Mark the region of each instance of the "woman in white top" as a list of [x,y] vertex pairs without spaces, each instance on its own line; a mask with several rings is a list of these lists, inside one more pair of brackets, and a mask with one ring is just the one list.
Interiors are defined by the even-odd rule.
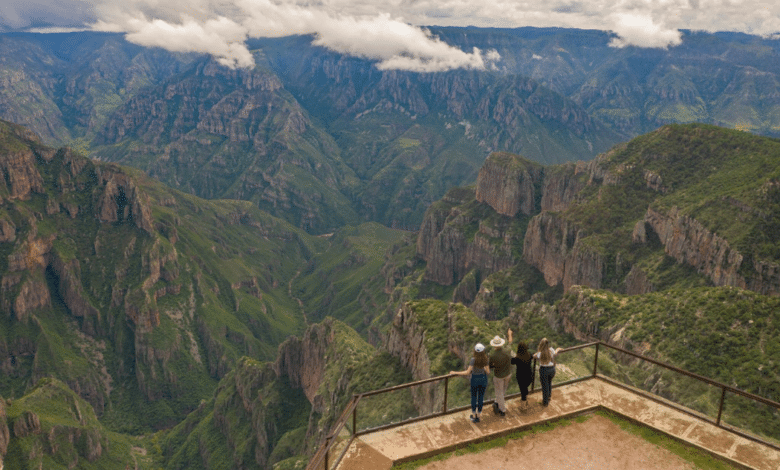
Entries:
[[538,345],[537,352],[533,355],[539,362],[540,366],[539,371],[543,398],[542,402],[543,406],[548,406],[551,396],[551,389],[553,377],[555,376],[555,356],[560,352],[561,348],[555,349],[552,348],[547,338],[543,338]]

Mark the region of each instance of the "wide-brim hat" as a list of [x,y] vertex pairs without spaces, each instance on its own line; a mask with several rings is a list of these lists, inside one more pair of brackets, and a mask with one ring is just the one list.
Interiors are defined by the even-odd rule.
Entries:
[[475,351],[478,352],[482,352],[485,350],[485,346],[483,344],[479,343],[477,343],[474,348]]
[[505,344],[505,340],[499,337],[500,336],[496,336],[490,341],[490,345],[493,347],[501,347]]

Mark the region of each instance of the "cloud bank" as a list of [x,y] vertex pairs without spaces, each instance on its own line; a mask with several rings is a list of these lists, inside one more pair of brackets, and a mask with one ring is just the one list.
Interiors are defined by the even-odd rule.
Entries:
[[152,15],[143,8],[128,12],[123,3],[103,7],[103,18],[93,25],[96,30],[126,32],[128,40],[141,45],[161,47],[172,51],[209,53],[227,67],[251,67],[254,61],[244,42],[249,38],[286,36],[296,34],[309,34],[314,36],[314,43],[337,52],[375,60],[379,69],[397,69],[421,72],[439,72],[458,68],[479,69],[491,68],[500,57],[496,51],[482,51],[476,48],[468,53],[448,45],[425,29],[408,23],[387,13],[342,15],[320,8],[303,7],[296,4],[276,3],[266,0],[235,0],[229,3],[200,2],[188,3],[186,9],[174,7],[170,3],[162,10],[159,5],[142,5],[153,10]]
[[249,38],[310,34],[317,44],[342,53],[374,60],[379,69],[399,69],[423,72],[443,71],[455,68],[490,69],[500,58],[495,51],[463,50],[450,46],[431,34],[424,26],[563,27],[604,30],[614,33],[612,47],[673,47],[681,42],[681,29],[708,31],[736,31],[776,38],[780,31],[780,2],[769,0],[492,0],[478,3],[460,0],[262,0],[3,0],[0,6],[0,32],[46,26],[64,28],[89,27],[93,29],[126,33],[130,41],[147,46],[161,47],[171,50],[209,53],[228,67],[249,67],[254,62],[245,44]]

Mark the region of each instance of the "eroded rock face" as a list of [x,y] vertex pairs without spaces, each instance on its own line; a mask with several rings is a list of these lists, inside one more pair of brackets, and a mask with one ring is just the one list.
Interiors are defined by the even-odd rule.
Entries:
[[151,204],[147,197],[139,191],[133,179],[128,175],[118,170],[108,166],[100,166],[97,171],[99,181],[103,186],[103,191],[99,194],[95,208],[95,216],[103,223],[113,223],[131,221],[139,228],[150,234],[153,233],[153,221],[151,213]]
[[707,277],[717,286],[732,286],[751,290],[767,295],[780,295],[780,265],[757,260],[747,265],[744,255],[729,245],[728,241],[709,230],[696,220],[680,213],[675,206],[667,214],[659,213],[649,207],[643,220],[637,223],[634,232],[634,242],[645,243],[649,237],[646,231],[650,230],[656,234],[664,246],[665,253],[675,258],[678,262],[688,264]]
[[12,221],[2,218],[0,221],[0,243],[13,242],[16,240],[16,228]]
[[307,398],[313,405],[317,402],[316,398],[325,370],[327,351],[334,338],[334,334],[328,321],[313,325],[308,328],[301,339],[292,336],[279,347],[279,353],[273,367],[278,376],[286,376],[289,380],[291,386],[302,389]]
[[579,163],[562,165],[556,168],[545,168],[541,194],[541,211],[551,211],[558,212],[566,210],[575,200],[579,192],[586,187],[588,183],[587,174],[587,165],[583,162],[577,162]]
[[553,213],[545,212],[531,219],[524,241],[523,255],[526,262],[541,271],[547,284],[551,286],[562,284],[566,292],[572,285],[583,285],[594,288],[600,288],[605,268],[603,257],[598,253],[583,245],[580,241],[584,235],[576,226]]
[[29,199],[32,193],[43,193],[43,180],[35,165],[36,156],[31,149],[26,148],[14,152],[2,153],[0,157],[0,170],[4,177],[0,183],[5,190],[7,190],[10,199]]
[[36,413],[29,411],[24,411],[14,422],[13,429],[14,427],[14,437],[23,438],[30,435],[39,434],[41,431],[41,425],[39,417]]
[[[485,276],[497,271],[511,266],[516,261],[512,251],[512,246],[517,243],[516,237],[523,236],[511,228],[511,218],[503,219],[492,225],[478,220],[475,216],[462,213],[460,207],[456,206],[451,208],[443,207],[433,207],[427,212],[417,239],[417,255],[426,261],[425,278],[442,285],[451,285],[460,282],[466,274],[474,269],[480,270]],[[462,228],[469,225],[478,225],[472,239],[468,239]]]
[[405,303],[398,311],[395,316],[386,341],[386,350],[392,355],[399,358],[404,367],[412,372],[413,379],[418,380],[429,378],[431,364],[425,345],[425,332],[418,324],[415,312]]
[[3,459],[7,452],[8,447],[10,440],[10,431],[8,427],[7,420],[6,403],[4,399],[0,396],[0,466],[2,466]]
[[486,160],[478,175],[476,189],[476,201],[488,203],[497,213],[511,217],[515,216],[519,213],[526,215],[532,215],[536,210],[536,186],[540,183],[542,172],[542,167],[515,155],[504,153],[493,153]]

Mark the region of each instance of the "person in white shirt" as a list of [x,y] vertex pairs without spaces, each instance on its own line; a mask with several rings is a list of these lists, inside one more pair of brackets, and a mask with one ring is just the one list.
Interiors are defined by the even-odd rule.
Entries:
[[555,349],[552,348],[547,338],[543,338],[538,345],[537,352],[533,355],[538,361],[540,366],[539,371],[543,400],[542,402],[543,406],[548,406],[551,398],[551,389],[552,381],[555,375],[555,356],[560,352],[561,348]]

